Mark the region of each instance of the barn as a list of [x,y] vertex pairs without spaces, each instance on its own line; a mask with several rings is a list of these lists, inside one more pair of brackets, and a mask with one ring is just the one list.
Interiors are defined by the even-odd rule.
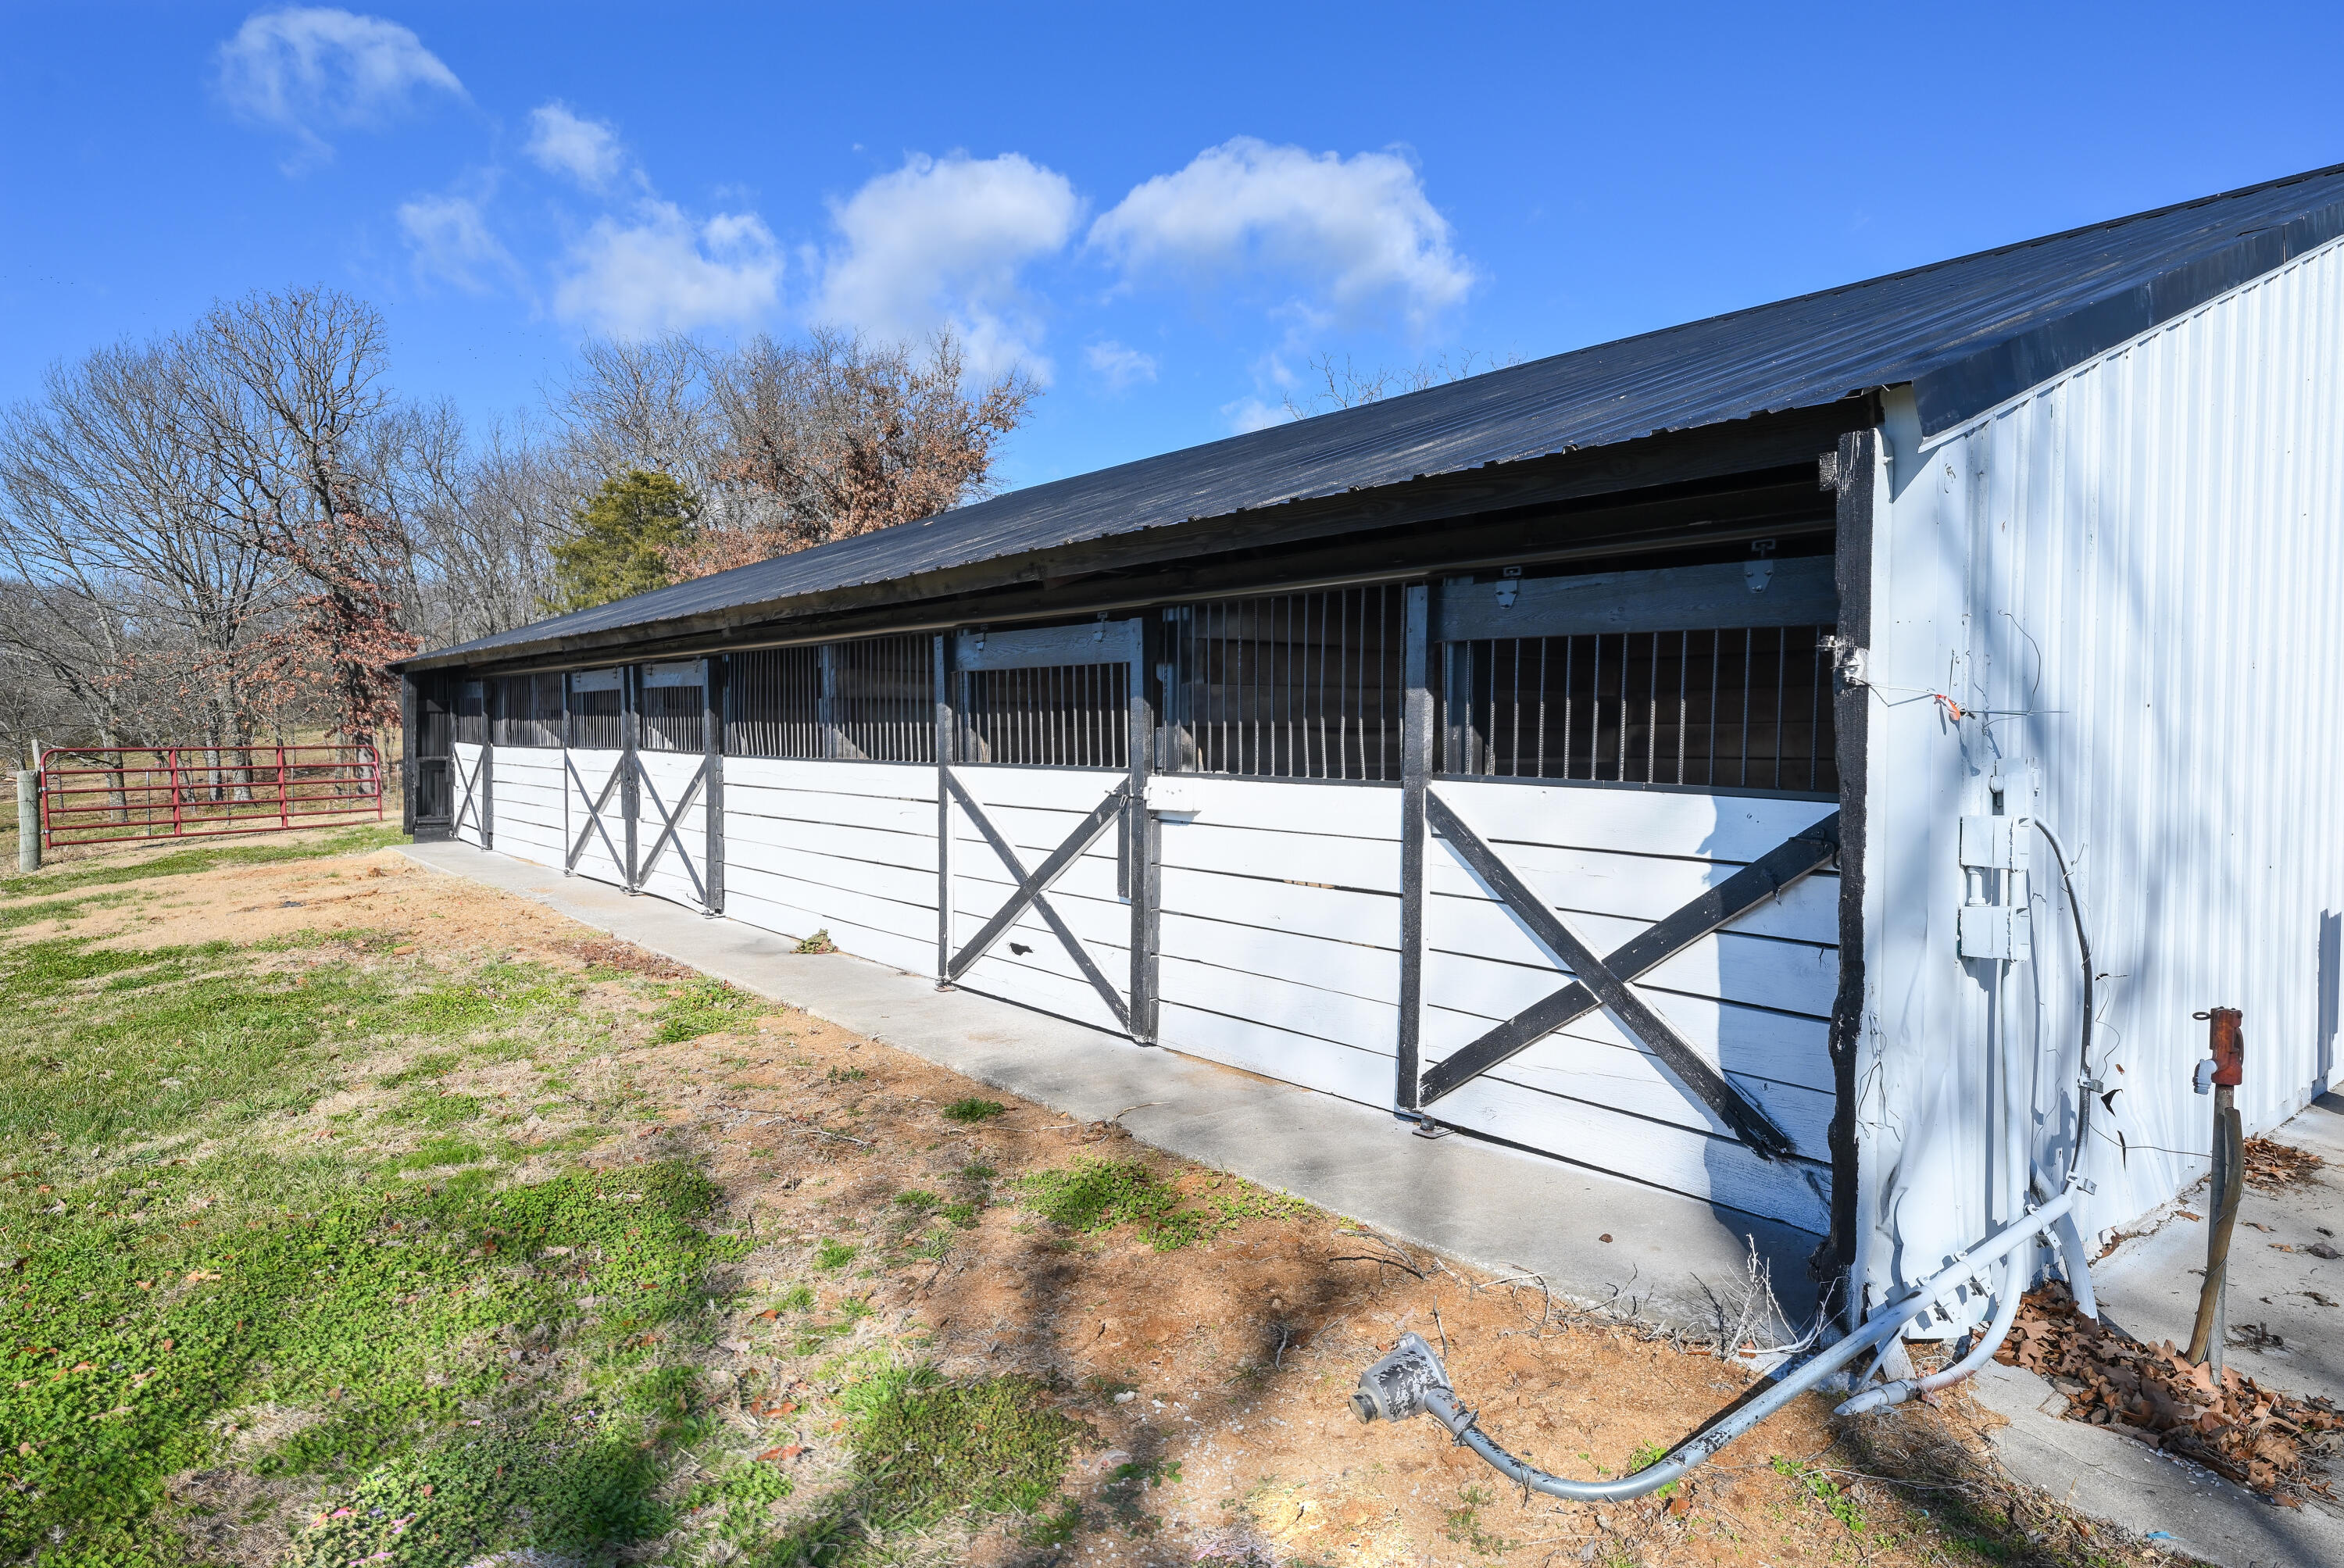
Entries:
[[823,932],[847,954],[1393,1114],[1394,1132],[1450,1128],[1801,1228],[1858,1305],[1933,1269],[2053,1189],[2083,1128],[2086,1232],[2107,1231],[2169,1199],[2206,1169],[2207,1113],[2192,1085],[2209,1007],[2244,1009],[2248,1128],[2270,1127],[2327,1088],[2333,1064],[2344,898],[2339,705],[2317,695],[2344,667],[2344,167],[2327,169],[1592,348],[1088,474],[416,657],[405,664],[408,826],[799,938]]

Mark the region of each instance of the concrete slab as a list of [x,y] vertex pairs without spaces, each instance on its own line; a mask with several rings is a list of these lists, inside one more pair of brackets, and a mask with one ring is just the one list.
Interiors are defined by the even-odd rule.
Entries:
[[[2344,1259],[2320,1257],[2308,1248],[2344,1252],[2344,1100],[2328,1094],[2267,1136],[2319,1155],[2328,1167],[2276,1193],[2247,1188],[2231,1248],[2228,1317],[2231,1330],[2228,1364],[2267,1387],[2344,1401]],[[2137,1339],[2188,1343],[2203,1276],[2210,1209],[2203,1182],[2091,1270],[2104,1317]],[[2258,1341],[2248,1327],[2259,1326],[2266,1337]]]
[[2011,1472],[2074,1510],[2150,1538],[2167,1548],[2229,1568],[2294,1568],[2344,1563],[2344,1519],[2316,1505],[2282,1509],[2196,1465],[2170,1457],[2118,1431],[2059,1418],[2065,1398],[2034,1372],[1993,1362],[1972,1381],[1977,1399],[2009,1422],[1988,1435],[2002,1462]]
[[537,901],[579,922],[1084,1121],[1115,1118],[1146,1143],[1295,1195],[1402,1239],[1492,1271],[1541,1273],[1556,1294],[1588,1303],[1632,1299],[1658,1321],[1707,1323],[1702,1285],[1726,1289],[1741,1279],[1753,1247],[1769,1268],[1784,1310],[1803,1321],[1814,1305],[1804,1265],[1816,1239],[1789,1227],[1567,1163],[1459,1136],[1430,1140],[1412,1137],[1386,1111],[1254,1077],[965,991],[938,993],[932,980],[842,955],[799,956],[784,937],[458,843],[406,846],[417,863]]

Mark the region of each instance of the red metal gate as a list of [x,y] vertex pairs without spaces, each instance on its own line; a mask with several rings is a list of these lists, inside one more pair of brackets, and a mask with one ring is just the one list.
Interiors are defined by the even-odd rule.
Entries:
[[39,782],[43,837],[46,846],[272,832],[385,817],[383,765],[373,745],[288,744],[285,745],[56,748],[43,753]]

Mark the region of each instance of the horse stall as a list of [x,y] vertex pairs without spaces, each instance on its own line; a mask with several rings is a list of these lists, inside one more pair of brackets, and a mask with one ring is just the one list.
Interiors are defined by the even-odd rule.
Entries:
[[[2344,941],[2344,838],[2314,781],[2344,767],[2344,737],[2305,683],[2334,661],[2344,569],[2344,172],[2327,171],[1528,364],[1044,485],[422,655],[407,664],[409,827],[527,859],[1169,1050],[1389,1112],[1394,1134],[1481,1138],[1803,1232],[1848,1323],[2056,1192],[2104,1237],[2197,1179],[2190,1010],[2236,1001],[2272,1025],[2242,1108],[2267,1128],[2329,1087]],[[1955,1310],[1906,1331],[1963,1332]]]

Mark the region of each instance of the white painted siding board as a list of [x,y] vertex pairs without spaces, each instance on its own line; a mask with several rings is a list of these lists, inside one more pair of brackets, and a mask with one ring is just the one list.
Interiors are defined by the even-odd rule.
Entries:
[[728,794],[736,784],[746,788],[803,791],[817,794],[854,794],[885,798],[924,799],[933,804],[935,793],[935,770],[932,764],[841,761],[771,759],[729,755],[725,759]]
[[[929,958],[924,967],[933,967],[934,911],[854,890],[836,887],[743,866],[739,888],[764,900],[805,912],[814,926],[792,934],[805,937],[823,925],[840,920],[907,939],[924,939],[929,945]],[[734,886],[728,871],[728,908]]]
[[[1221,778],[1210,775],[1180,775],[1177,785],[1181,796],[1199,808],[1193,821],[1202,824],[1240,826],[1255,831],[1294,832],[1398,841],[1400,819],[1400,794],[1397,787]],[[1166,823],[1167,830],[1182,824],[1176,817]]]
[[1037,768],[985,765],[965,765],[953,768],[954,775],[975,799],[995,806],[1086,813],[1130,775],[1123,769]]
[[738,891],[727,885],[727,916],[746,925],[801,941],[821,929],[828,929],[833,942],[843,951],[914,973],[932,973],[934,949],[933,936],[924,944],[892,933],[866,928],[765,897],[760,892]]
[[727,772],[726,809],[743,815],[921,835],[933,839],[936,819],[933,796],[924,799],[736,785]]
[[1332,941],[1166,911],[1159,916],[1159,950],[1205,964],[1262,976],[1298,981],[1390,1006],[1398,1005],[1400,965],[1397,950],[1361,944]]
[[731,838],[728,825],[726,850],[728,873],[737,867],[791,876],[813,884],[874,895],[924,909],[933,931],[935,885],[935,872],[819,854],[786,846],[775,846]]
[[1165,866],[1159,873],[1159,895],[1165,916],[1187,915],[1237,926],[1372,946],[1397,951],[1399,939],[1399,902],[1396,896]]
[[1431,787],[1483,840],[1570,845],[1581,848],[1690,856],[1741,863],[1753,861],[1837,808],[1830,802],[1584,785],[1480,783],[1441,777]]
[[1162,998],[1248,1018],[1269,1027],[1328,1040],[1389,1057],[1397,1047],[1397,1007],[1280,978],[1269,978],[1167,956],[1160,959],[1159,984]]
[[[1837,948],[1724,933],[1702,938],[1645,973],[1635,984],[1827,1018],[1839,983]],[[1553,962],[1510,909],[1487,902],[1438,898],[1427,900],[1426,930],[1429,948],[1521,967],[1524,977],[1509,986],[1507,995],[1522,995],[1541,982],[1534,970],[1552,978],[1550,991],[1569,978],[1569,969]],[[1643,925],[1567,913],[1563,920],[1599,953],[1609,952],[1645,930]],[[1525,996],[1505,1016],[1537,997]]]
[[1249,1020],[1193,1007],[1167,998],[1160,1005],[1159,1038],[1167,1048],[1365,1104],[1389,1108],[1392,1103],[1393,1080],[1390,1058],[1321,1039],[1294,1034]]
[[[1495,848],[1521,879],[1558,911],[1605,914],[1649,926],[1740,870],[1739,864],[1510,843]],[[1825,872],[1803,878],[1779,895],[1732,924],[1733,929],[1828,945],[1837,942],[1838,876]],[[1452,852],[1428,859],[1428,890],[1460,896],[1490,896]]]
[[1201,817],[1191,823],[1165,822],[1160,837],[1164,866],[1277,879],[1397,895],[1399,889],[1398,841],[1294,832],[1255,831]]
[[[1826,1021],[1729,1004],[1682,994],[1651,990],[1645,998],[1686,1041],[1732,1070],[1825,1090],[1832,1087]],[[1505,966],[1466,956],[1430,953],[1426,962],[1426,991],[1434,1000],[1423,1018],[1422,1045],[1428,1064],[1462,1047],[1535,996]],[[1569,1035],[1642,1051],[1642,1045],[1606,1012],[1599,1009],[1565,1027]]]
[[728,784],[725,833],[728,853],[735,843],[783,854],[806,854],[830,859],[865,863],[925,875],[932,884],[935,875],[934,806],[930,804],[931,830],[924,835],[840,826],[817,821],[795,821],[772,816],[737,814],[730,809],[731,791]]
[[964,988],[1047,1012],[1110,1032],[1121,1034],[1122,1029],[1087,981],[1067,977],[1008,956],[1005,949],[979,959],[958,982]]
[[1554,1152],[1562,1158],[1710,1201],[1781,1220],[1820,1235],[1828,1226],[1828,1210],[1808,1181],[1823,1174],[1803,1161],[1763,1161],[1736,1142],[1484,1078],[1469,1083],[1441,1103],[1445,1118],[1518,1143]]

